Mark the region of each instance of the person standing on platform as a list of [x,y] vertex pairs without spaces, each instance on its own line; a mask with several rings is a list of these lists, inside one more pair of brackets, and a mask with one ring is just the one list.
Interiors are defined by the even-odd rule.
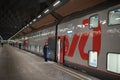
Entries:
[[45,42],[45,44],[43,48],[44,58],[47,63],[50,53],[50,49],[48,45],[48,42]]
[[20,42],[19,45],[19,49],[21,49],[22,44]]
[[3,41],[1,44],[2,48],[4,44],[3,45]]

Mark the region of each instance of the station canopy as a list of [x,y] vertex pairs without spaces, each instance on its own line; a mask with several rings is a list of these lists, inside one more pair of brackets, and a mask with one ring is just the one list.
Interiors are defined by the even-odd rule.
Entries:
[[120,1],[118,0],[0,0],[0,33],[1,37],[5,40],[9,39],[13,39],[18,38],[25,35],[49,25],[54,24],[59,21],[68,16],[77,12],[80,12],[93,7],[97,5],[104,4],[109,4],[114,3],[112,2],[118,3]]

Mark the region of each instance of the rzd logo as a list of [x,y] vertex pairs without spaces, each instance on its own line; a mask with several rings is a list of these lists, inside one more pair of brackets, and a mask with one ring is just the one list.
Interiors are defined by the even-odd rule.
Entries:
[[[78,34],[74,34],[71,44],[69,44],[69,41],[67,36],[64,36],[65,40],[65,44],[64,49],[65,47],[64,51],[65,49],[65,55],[71,57],[73,57],[76,47],[78,47],[79,51],[79,53],[82,59],[84,60],[88,60],[88,52],[87,54],[84,50],[87,45],[86,45],[89,35],[90,37],[90,32],[84,32],[86,33]],[[94,50],[98,52],[98,56],[99,55],[101,46],[101,29],[100,22],[98,22],[98,27],[93,29],[93,35],[92,39],[93,37],[92,42],[92,50]],[[89,22],[89,19],[85,19],[83,22],[83,25],[86,25],[86,22],[88,26]]]

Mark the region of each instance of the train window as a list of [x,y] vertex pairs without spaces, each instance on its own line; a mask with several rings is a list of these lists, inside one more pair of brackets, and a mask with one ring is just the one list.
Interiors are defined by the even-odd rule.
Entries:
[[113,25],[120,24],[120,9],[116,9],[116,10],[109,11],[108,21],[108,25]]
[[120,75],[120,54],[114,53],[108,53],[107,58],[107,70],[115,73],[119,73]]
[[98,15],[93,15],[95,16],[91,16],[90,19],[90,23],[89,27],[92,28],[97,28],[98,26]]
[[96,51],[89,51],[89,63],[88,61],[89,66],[96,67],[97,67],[97,60],[98,52]]

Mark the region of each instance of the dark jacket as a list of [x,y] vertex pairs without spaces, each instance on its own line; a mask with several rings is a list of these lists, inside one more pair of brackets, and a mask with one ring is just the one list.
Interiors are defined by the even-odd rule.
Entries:
[[50,51],[50,49],[48,45],[45,45],[43,49],[45,59],[46,58],[48,58]]

